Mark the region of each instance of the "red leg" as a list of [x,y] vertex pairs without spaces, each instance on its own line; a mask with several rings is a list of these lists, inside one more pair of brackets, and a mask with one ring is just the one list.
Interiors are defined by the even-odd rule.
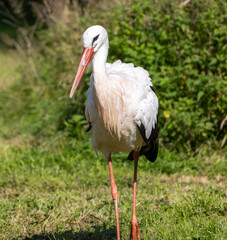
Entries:
[[111,184],[112,196],[114,201],[115,209],[116,224],[117,230],[117,240],[120,240],[120,233],[119,222],[119,218],[117,202],[118,194],[117,187],[115,183],[112,164],[111,157],[111,155],[109,155],[108,159],[110,175],[111,180]]
[[139,240],[140,240],[139,228],[138,226],[136,214],[136,191],[137,173],[137,168],[139,156],[139,152],[134,151],[133,153],[134,161],[134,178],[133,183],[134,181],[133,188],[133,211],[131,223],[131,229],[130,240],[135,240],[136,234],[138,239]]

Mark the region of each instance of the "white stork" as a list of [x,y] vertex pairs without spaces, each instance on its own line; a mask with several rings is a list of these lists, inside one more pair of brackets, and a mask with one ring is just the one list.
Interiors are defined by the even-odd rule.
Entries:
[[120,240],[119,220],[117,203],[118,193],[114,178],[111,157],[111,153],[125,152],[129,152],[128,158],[134,161],[134,176],[133,199],[133,211],[131,223],[131,232],[130,239],[134,240],[136,236],[140,239],[139,230],[136,215],[136,193],[137,167],[139,156],[145,155],[148,160],[154,162],[156,159],[158,152],[158,99],[153,88],[151,80],[147,71],[140,67],[136,67],[132,64],[123,63],[119,60],[111,64],[106,62],[108,54],[109,43],[107,31],[102,26],[96,25],[87,29],[83,35],[83,41],[84,49],[71,91],[70,97],[72,97],[91,59],[93,72],[90,78],[90,86],[87,93],[86,114],[86,118],[90,126],[92,133],[92,141],[95,151],[101,151],[108,162],[111,181],[112,196],[114,201],[117,231],[117,239]]

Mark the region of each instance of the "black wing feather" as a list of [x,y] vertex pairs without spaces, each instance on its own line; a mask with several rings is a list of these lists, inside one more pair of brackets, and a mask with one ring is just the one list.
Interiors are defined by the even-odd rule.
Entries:
[[[143,155],[150,161],[153,162],[156,160],[158,153],[159,140],[158,139],[158,115],[157,117],[157,121],[154,128],[152,129],[151,134],[148,139],[147,137],[146,139],[146,130],[143,124],[142,124],[139,126],[137,126],[144,141],[145,141],[146,145],[141,148],[139,152],[140,152],[140,156]],[[131,151],[128,156],[129,161],[130,160],[133,160],[133,151]],[[155,94],[155,91],[153,87],[151,85],[151,89]]]
[[[140,127],[138,126],[137,126],[139,130],[141,135],[146,143],[146,145],[141,148],[139,152],[140,152],[140,157],[141,155],[145,155],[145,156],[149,161],[153,162],[156,160],[158,153],[158,147],[159,143],[158,136],[158,125],[156,122],[155,127],[154,129],[153,127],[151,134],[147,140],[145,133],[145,128],[143,124],[142,123]],[[130,160],[134,160],[133,157],[133,151],[131,151],[128,156],[129,161]]]

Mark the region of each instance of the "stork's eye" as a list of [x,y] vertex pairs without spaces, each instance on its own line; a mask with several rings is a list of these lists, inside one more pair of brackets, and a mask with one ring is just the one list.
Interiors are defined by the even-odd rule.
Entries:
[[92,45],[92,47],[94,43],[98,38],[100,34],[99,34],[93,38]]

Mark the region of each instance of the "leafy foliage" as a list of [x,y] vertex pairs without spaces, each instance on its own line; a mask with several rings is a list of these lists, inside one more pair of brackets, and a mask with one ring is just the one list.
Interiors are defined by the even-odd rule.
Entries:
[[[208,144],[221,142],[221,146],[225,144],[226,134],[226,129],[224,121],[227,110],[227,100],[226,96],[227,88],[227,47],[226,43],[227,21],[225,11],[227,3],[220,1],[205,1],[193,0],[179,5],[178,1],[131,0],[114,9],[110,12],[99,12],[88,8],[83,16],[78,13],[72,12],[62,18],[56,26],[46,30],[41,30],[37,33],[36,52],[28,53],[25,67],[23,68],[21,80],[13,88],[0,95],[1,103],[8,102],[8,104],[0,104],[0,109],[7,109],[7,113],[3,110],[2,118],[9,119],[9,125],[18,115],[23,119],[16,133],[26,131],[36,136],[54,136],[57,129],[69,135],[81,138],[81,125],[84,121],[84,108],[86,100],[86,90],[89,84],[89,77],[91,70],[85,75],[72,102],[68,97],[74,72],[79,60],[82,49],[82,33],[88,27],[94,24],[100,24],[106,27],[110,37],[110,51],[109,58],[110,62],[120,59],[125,62],[133,62],[135,66],[141,66],[149,71],[160,102],[159,121],[160,137],[161,143],[173,148],[196,149],[203,144]],[[16,102],[16,109],[10,107],[12,102]],[[74,119],[81,119],[77,124]]]
[[126,62],[133,62],[136,66],[140,65],[149,71],[160,101],[159,123],[162,142],[171,144],[174,148],[178,145],[193,146],[195,147],[209,139],[222,139],[224,136],[224,129],[220,129],[220,125],[226,114],[227,106],[227,100],[226,96],[227,88],[227,47],[226,42],[227,22],[225,9],[227,8],[227,4],[222,1],[190,1],[185,7],[181,6],[175,1],[137,1],[133,0],[131,5],[125,6],[113,13],[113,22],[110,28],[110,52],[111,60],[119,58]]

